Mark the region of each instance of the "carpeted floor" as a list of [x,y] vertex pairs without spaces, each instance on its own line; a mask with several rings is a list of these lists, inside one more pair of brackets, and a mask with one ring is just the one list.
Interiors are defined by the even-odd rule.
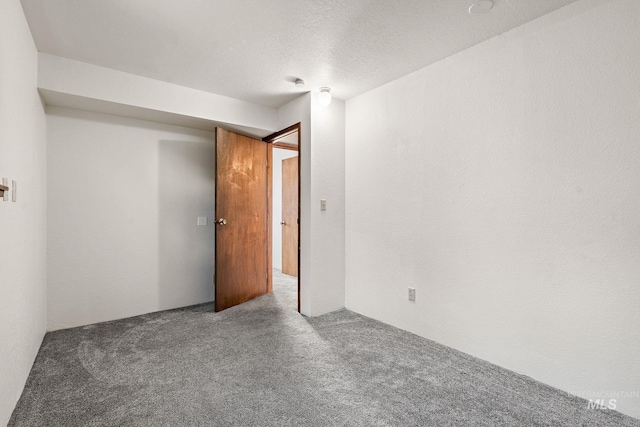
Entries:
[[274,293],[216,314],[209,304],[151,314],[47,334],[9,426],[410,426],[640,426],[640,421],[612,412],[587,408],[587,402],[449,348],[345,310],[312,319],[303,318],[296,311],[296,280],[277,272]]

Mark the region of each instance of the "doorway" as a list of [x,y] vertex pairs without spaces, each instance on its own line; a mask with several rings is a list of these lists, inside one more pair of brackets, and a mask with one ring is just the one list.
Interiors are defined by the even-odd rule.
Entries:
[[[297,310],[300,311],[300,282],[299,278],[300,240],[300,124],[297,124],[263,139],[272,146],[272,196],[272,263],[274,279],[280,276],[282,285],[288,287],[282,291],[288,292],[292,282],[297,294]],[[274,291],[276,291],[278,284],[274,282]]]
[[[291,299],[291,305],[300,310],[300,283],[299,279],[300,241],[300,205],[299,201],[300,191],[300,125],[297,124],[260,140],[218,128],[216,132],[216,184],[215,223],[216,227],[215,250],[215,311],[220,311],[273,291],[274,272],[282,279],[283,289]],[[272,268],[274,251],[272,240],[276,243],[276,271]],[[278,213],[274,215],[274,186],[277,197],[276,206]],[[274,183],[274,168],[276,172],[276,182]],[[277,157],[274,162],[274,149]],[[287,274],[282,273],[283,267]]]

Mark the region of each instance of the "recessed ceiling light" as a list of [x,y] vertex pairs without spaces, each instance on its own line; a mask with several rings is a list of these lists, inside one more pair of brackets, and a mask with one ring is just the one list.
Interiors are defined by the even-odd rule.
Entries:
[[470,14],[474,15],[486,13],[488,11],[492,8],[494,4],[493,1],[489,0],[481,0],[483,1],[478,1],[470,6],[469,11]]

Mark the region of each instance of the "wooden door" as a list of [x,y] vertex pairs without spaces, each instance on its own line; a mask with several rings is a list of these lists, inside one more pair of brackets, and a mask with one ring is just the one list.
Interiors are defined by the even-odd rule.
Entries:
[[298,276],[298,256],[299,244],[298,240],[299,236],[298,229],[298,181],[299,177],[298,168],[298,157],[294,157],[282,160],[282,265],[282,272],[292,276]]
[[270,229],[268,225],[268,143],[218,128],[216,133],[216,201],[215,274],[215,311],[220,311],[262,295],[269,291],[268,256],[268,233]]

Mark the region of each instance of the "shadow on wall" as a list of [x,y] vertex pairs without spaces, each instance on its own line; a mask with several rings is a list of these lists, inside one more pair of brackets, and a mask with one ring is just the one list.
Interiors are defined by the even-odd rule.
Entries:
[[[158,279],[158,298],[160,310],[212,301],[214,297],[213,279],[215,231],[213,221],[215,201],[215,142],[212,134],[211,142],[164,140],[159,141],[158,150],[158,199],[159,218]],[[198,226],[198,217],[206,217],[207,225]]]

